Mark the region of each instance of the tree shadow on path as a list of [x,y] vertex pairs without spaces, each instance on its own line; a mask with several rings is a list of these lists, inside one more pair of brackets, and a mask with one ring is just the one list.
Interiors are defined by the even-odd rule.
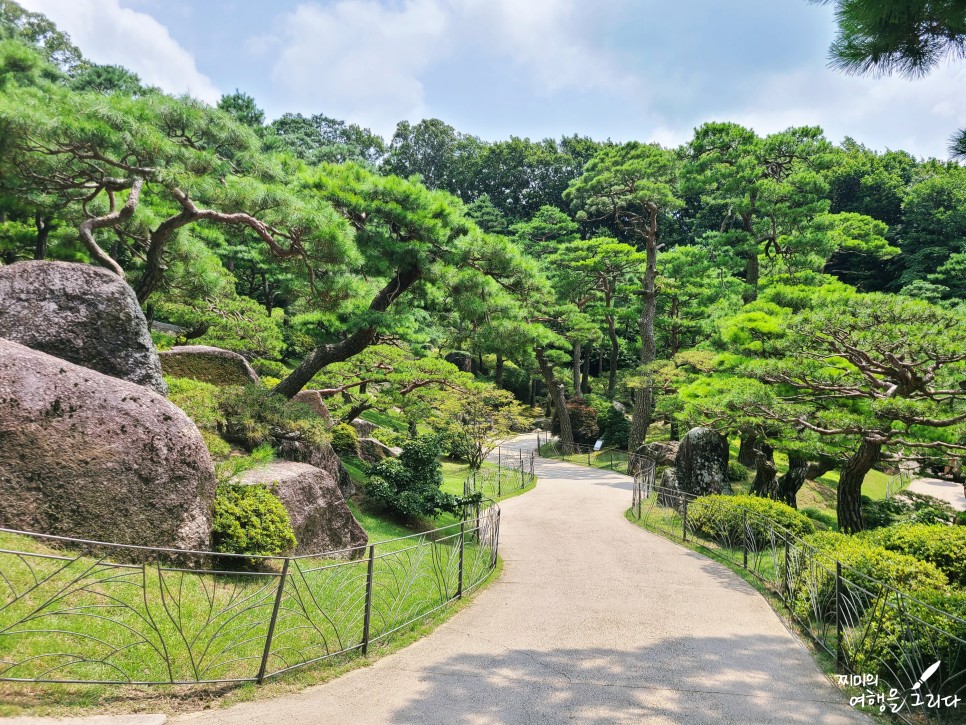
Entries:
[[679,637],[664,639],[657,645],[629,650],[595,648],[555,649],[509,649],[501,654],[460,654],[433,667],[423,678],[424,688],[393,713],[390,723],[453,724],[505,723],[509,725],[572,722],[600,725],[615,723],[863,723],[872,722],[850,708],[845,697],[819,674],[803,652],[793,652],[787,638],[751,637]]

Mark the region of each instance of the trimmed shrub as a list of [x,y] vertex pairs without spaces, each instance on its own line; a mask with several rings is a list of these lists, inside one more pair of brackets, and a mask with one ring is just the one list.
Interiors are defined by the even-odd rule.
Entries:
[[443,480],[439,459],[442,449],[438,436],[419,436],[405,444],[398,459],[385,459],[372,466],[369,471],[369,480],[365,487],[365,492],[368,498],[392,513],[405,518],[424,517],[433,517],[443,511],[456,511],[456,498],[439,490]]
[[732,483],[747,483],[751,475],[751,470],[736,460],[729,460],[727,472],[727,480]]
[[[571,425],[573,430],[575,442],[582,444],[592,444],[598,439],[600,431],[597,422],[597,413],[596,409],[579,400],[572,399],[565,403],[570,416]],[[560,434],[559,419],[555,417],[552,432],[558,435]]]
[[793,607],[797,616],[803,619],[819,617],[828,620],[835,615],[835,561],[842,562],[844,579],[872,593],[872,596],[846,583],[844,588],[847,593],[849,615],[857,620],[878,593],[872,579],[908,593],[918,590],[945,589],[948,585],[948,578],[934,565],[903,554],[889,551],[860,537],[825,531],[806,537],[806,543],[818,550],[818,555],[807,550],[803,553],[807,558],[816,557],[817,566],[802,566],[795,574],[792,584],[794,595]]
[[801,512],[812,520],[816,525],[816,530],[830,530],[837,531],[838,527],[836,515],[827,511],[814,507],[809,507],[801,510]]
[[631,424],[626,415],[612,406],[608,406],[604,413],[598,416],[598,427],[603,432],[601,437],[605,446],[615,446],[622,449],[627,447],[631,428]]
[[956,511],[944,501],[928,495],[905,491],[898,495],[886,500],[873,500],[866,496],[862,496],[862,507],[863,521],[867,529],[884,527],[899,523],[946,523],[952,521],[956,515]]
[[814,533],[815,529],[811,519],[786,504],[752,495],[724,495],[716,494],[697,498],[688,505],[688,522],[695,531],[728,547],[738,547],[742,544],[745,521],[754,546],[759,547],[771,542],[771,528],[769,521],[787,530],[796,536],[801,537]]
[[284,379],[291,372],[283,363],[262,358],[256,358],[250,362],[254,370],[261,376],[267,376],[279,379]]
[[[919,589],[942,589],[948,585],[948,579],[935,565],[908,555],[894,552],[858,536],[852,536],[829,531],[814,534],[805,538],[807,543],[848,567],[866,576],[907,592]],[[855,583],[862,585],[861,580]]]
[[959,692],[966,684],[966,648],[956,638],[966,641],[966,624],[957,620],[966,620],[966,593],[931,590],[913,591],[914,600],[889,597],[866,610],[861,625],[868,634],[859,640],[852,655],[853,670],[860,672],[880,675],[890,686],[908,690],[920,674],[934,662],[941,661],[940,671],[930,679],[930,683],[942,683],[941,695],[949,695]]
[[223,553],[244,554],[255,556],[275,556],[294,550],[297,543],[287,512],[279,499],[265,486],[224,483],[217,488],[214,506],[214,516],[212,532],[215,550]]
[[329,442],[330,438],[323,421],[306,405],[290,401],[258,385],[222,388],[219,408],[225,420],[219,431],[225,439],[250,451],[263,444],[268,443],[278,447],[288,444],[322,445]]
[[330,430],[331,440],[331,444],[334,450],[341,455],[354,456],[358,454],[358,433],[354,427],[345,423],[339,423]]
[[861,538],[883,547],[887,550],[909,555],[933,564],[948,577],[951,583],[958,586],[966,586],[966,529],[956,526],[919,524],[891,526],[864,533]]

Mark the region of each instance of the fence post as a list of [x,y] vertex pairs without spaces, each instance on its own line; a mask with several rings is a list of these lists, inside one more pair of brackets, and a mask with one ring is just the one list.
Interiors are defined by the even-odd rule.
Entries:
[[525,469],[522,448],[519,451],[519,465],[520,469],[521,489],[526,486],[525,477]]
[[588,467],[592,466],[591,458],[592,454],[592,452],[590,448],[588,448],[587,455],[587,463]]
[[610,456],[610,470],[613,471],[614,469],[614,460],[613,451],[610,451],[609,458]]
[[791,583],[790,579],[791,575],[790,568],[790,546],[787,531],[784,537],[784,565],[785,569],[783,593],[786,605],[790,608],[791,606]]
[[842,637],[843,628],[842,615],[841,566],[841,562],[836,560],[835,587],[835,610],[836,632],[836,670],[843,673],[843,665],[844,657]]
[[374,564],[375,543],[369,547],[369,555],[367,569],[366,592],[363,631],[363,639],[361,651],[363,655],[367,654],[370,635],[370,630]]
[[743,561],[743,566],[746,570],[748,567],[748,549],[747,510],[743,510],[743,514],[742,519],[743,523],[742,528],[742,539]]
[[497,449],[498,455],[498,480],[502,479],[502,449],[499,445]]
[[458,586],[456,598],[461,599],[463,590],[464,566],[464,547],[465,525],[465,521],[461,521],[459,544],[459,555],[458,578]]
[[289,558],[285,558],[275,599],[266,637],[266,641],[257,678],[259,684],[263,683],[266,675],[268,660],[270,654],[274,631],[283,594],[290,560]]
[[688,503],[687,495],[683,495],[682,498],[683,502],[682,521],[682,537],[683,541],[687,541],[687,525]]

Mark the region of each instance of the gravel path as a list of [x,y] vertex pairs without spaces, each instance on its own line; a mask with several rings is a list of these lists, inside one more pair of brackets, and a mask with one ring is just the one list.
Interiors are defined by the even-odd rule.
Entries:
[[[477,597],[474,603],[428,636],[401,651],[323,685],[292,695],[174,718],[168,722],[243,725],[410,723],[414,724],[661,723],[867,723],[821,673],[803,646],[789,633],[761,596],[725,567],[629,524],[622,516],[632,498],[627,477],[538,458],[539,484],[533,492],[504,502],[500,545],[505,567],[502,577]],[[516,444],[532,447],[533,439],[523,437]]]

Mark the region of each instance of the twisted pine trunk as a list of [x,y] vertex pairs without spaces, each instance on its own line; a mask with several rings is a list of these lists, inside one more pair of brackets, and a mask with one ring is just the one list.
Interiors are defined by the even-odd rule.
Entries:
[[558,420],[560,428],[560,436],[564,454],[568,455],[575,452],[573,432],[569,412],[566,406],[566,399],[564,393],[564,386],[555,379],[552,367],[546,359],[542,349],[537,348],[536,357],[541,373],[548,388],[553,408]]
[[837,515],[840,532],[853,533],[862,531],[864,527],[861,509],[861,487],[866,475],[879,460],[882,444],[863,438],[857,450],[842,467],[840,474],[837,501]]

